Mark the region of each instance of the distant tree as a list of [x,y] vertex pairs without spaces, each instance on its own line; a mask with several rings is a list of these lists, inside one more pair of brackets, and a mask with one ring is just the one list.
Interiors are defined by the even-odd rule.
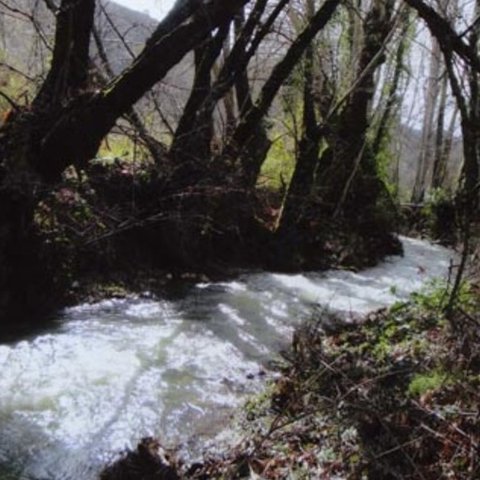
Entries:
[[471,222],[478,211],[479,202],[480,174],[480,136],[479,132],[480,112],[480,85],[478,79],[480,72],[479,40],[480,28],[479,18],[480,12],[480,3],[475,2],[473,12],[473,19],[468,27],[459,33],[446,16],[422,0],[405,0],[418,14],[426,23],[433,37],[437,40],[442,53],[451,89],[460,113],[464,160],[461,183],[457,196],[458,214],[462,227],[462,233],[463,253],[451,293],[447,308],[447,315],[455,304],[467,263],[470,243]]
[[436,40],[442,53],[451,89],[460,113],[463,142],[464,163],[462,173],[462,181],[461,194],[465,208],[470,211],[476,210],[478,203],[480,137],[478,133],[480,106],[479,86],[477,77],[480,72],[480,58],[478,54],[478,38],[480,26],[478,20],[477,9],[475,9],[474,19],[467,29],[459,33],[448,19],[435,9],[422,0],[404,0],[407,4],[411,6],[426,23],[432,35]]
[[[429,77],[427,85],[422,130],[422,142],[420,146],[416,176],[412,196],[412,203],[418,203],[423,201],[424,195],[431,187],[438,188],[442,186],[446,171],[446,164],[448,157],[449,144],[456,115],[452,115],[453,120],[447,132],[445,122],[448,93],[448,76],[444,66],[444,61],[438,40],[434,37],[432,41],[432,48],[430,54],[430,66]],[[443,0],[438,3],[438,9],[450,23],[458,13],[457,3],[449,0]]]
[[427,184],[427,176],[432,164],[434,152],[434,135],[435,131],[434,124],[435,115],[437,110],[440,97],[441,83],[441,66],[440,49],[437,41],[434,38],[432,49],[430,53],[430,64],[426,91],[425,96],[425,111],[423,115],[423,120],[421,142],[418,154],[417,170],[411,200],[414,203],[419,203],[423,201]]

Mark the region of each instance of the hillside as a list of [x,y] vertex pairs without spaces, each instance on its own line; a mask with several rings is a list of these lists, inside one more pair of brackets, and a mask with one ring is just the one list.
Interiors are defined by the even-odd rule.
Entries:
[[[54,18],[43,2],[37,2],[33,6],[31,0],[7,0],[6,4],[14,10],[8,13],[6,9],[0,10],[0,77],[11,71],[10,66],[21,72],[38,83],[45,73],[51,54],[50,47],[54,34]],[[110,63],[115,73],[120,73],[131,61],[131,53],[139,54],[146,40],[159,23],[146,14],[129,9],[114,2],[102,0],[97,8],[96,27],[101,36]],[[168,116],[174,115],[178,108],[186,99],[192,77],[191,60],[187,58],[175,67],[159,86]],[[94,61],[97,65],[101,64],[94,44],[92,48]],[[122,41],[128,45],[129,52]],[[22,87],[17,93],[22,93]]]
[[[0,47],[2,51],[4,61],[17,68],[27,70],[31,73],[40,71],[39,66],[48,63],[48,51],[54,32],[54,18],[52,13],[48,11],[44,3],[40,2],[33,6],[31,0],[10,0],[5,3],[17,11],[9,12],[0,9]],[[97,10],[96,26],[104,40],[105,46],[117,72],[128,64],[129,56],[115,32],[109,24],[104,12],[106,12],[133,52],[137,53],[142,47],[146,39],[156,27],[157,21],[143,13],[132,10],[113,2],[103,0]]]

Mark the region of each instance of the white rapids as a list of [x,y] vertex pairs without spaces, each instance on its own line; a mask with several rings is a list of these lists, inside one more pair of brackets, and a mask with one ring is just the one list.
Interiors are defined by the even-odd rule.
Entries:
[[100,466],[127,447],[132,447],[144,436],[157,435],[167,443],[182,443],[185,451],[194,452],[202,440],[213,437],[226,422],[233,409],[245,400],[245,395],[261,388],[263,365],[288,342],[292,329],[319,307],[339,312],[348,320],[403,299],[432,279],[446,277],[455,254],[450,250],[418,240],[403,238],[404,257],[391,257],[378,266],[359,273],[336,271],[290,275],[267,273],[244,274],[235,281],[199,284],[189,287],[180,295],[163,300],[149,299],[108,300],[65,310],[49,332],[14,344],[0,345],[0,466],[0,478],[51,480],[91,480],[97,476]]

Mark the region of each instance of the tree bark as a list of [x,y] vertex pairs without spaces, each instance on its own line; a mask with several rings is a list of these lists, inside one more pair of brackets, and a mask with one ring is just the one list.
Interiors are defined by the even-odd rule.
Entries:
[[51,109],[53,105],[60,107],[62,102],[77,95],[80,90],[87,88],[88,80],[90,37],[94,22],[95,0],[63,0],[56,14],[57,22],[51,67],[43,84],[33,103],[33,108],[41,107]]
[[[191,93],[175,133],[170,152],[174,162],[175,168],[189,169],[188,165],[193,166],[193,170],[205,167],[211,155],[211,144],[213,136],[213,112],[207,116],[200,109],[211,89],[211,76],[212,70],[221,52],[225,40],[230,30],[230,18],[225,24],[221,25],[217,33],[195,50],[195,77]],[[189,177],[194,172],[188,171]]]
[[448,78],[445,74],[441,80],[439,103],[436,122],[435,142],[434,159],[433,163],[432,180],[431,186],[435,189],[441,188],[443,186],[443,182],[446,170],[446,159],[443,154],[446,142],[445,135],[449,132],[445,132],[445,119],[447,99],[447,92]]
[[185,131],[195,132],[197,130],[202,128],[202,123],[205,123],[206,119],[211,119],[218,102],[226,95],[230,92],[233,86],[241,84],[241,88],[248,88],[248,78],[245,85],[246,71],[249,62],[257,50],[261,42],[269,32],[274,22],[282,10],[289,0],[281,0],[262,26],[257,30],[261,17],[265,10],[267,4],[267,0],[257,0],[247,20],[238,35],[231,51],[224,63],[215,82],[199,107],[193,123]]
[[[318,163],[320,144],[321,130],[317,128],[318,121],[315,106],[314,80],[315,76],[314,46],[310,45],[305,52],[304,67],[303,106],[303,133],[298,146],[298,155],[294,171],[284,200],[280,222],[277,234],[281,237],[287,235],[294,230],[303,218],[305,209],[314,181],[314,173]],[[312,1],[308,0],[307,5],[307,11],[308,19],[314,15],[314,5]]]
[[[137,133],[140,139],[148,150],[154,162],[159,166],[162,164],[166,156],[167,150],[166,146],[151,136],[135,107],[133,107],[127,113],[125,117]],[[110,80],[115,76],[106,52],[101,36],[96,27],[93,27],[92,31],[94,39],[102,65],[106,75],[106,78],[99,70],[98,75],[101,77],[102,85],[106,84]]]
[[[354,216],[360,205],[366,212],[375,202],[378,195],[379,182],[373,153],[366,137],[370,121],[370,107],[375,91],[374,75],[379,66],[385,61],[385,44],[393,28],[393,1],[383,2],[376,0],[372,5],[367,15],[364,25],[364,42],[361,50],[356,74],[357,80],[342,111],[338,115],[338,124],[331,128],[326,138],[329,145],[322,155],[319,165],[320,170],[317,176],[317,185],[323,193],[322,198],[326,215],[337,217],[341,212],[347,213],[351,209]],[[355,184],[357,180],[367,181],[368,185]]]
[[409,15],[404,15],[402,22],[401,30],[399,34],[400,38],[398,46],[396,51],[394,63],[394,71],[389,87],[388,96],[382,113],[378,122],[378,128],[375,134],[374,140],[372,143],[372,151],[378,153],[382,147],[387,135],[392,122],[397,112],[398,106],[400,102],[398,92],[405,67],[405,58],[408,48],[408,38],[407,34],[410,23]]

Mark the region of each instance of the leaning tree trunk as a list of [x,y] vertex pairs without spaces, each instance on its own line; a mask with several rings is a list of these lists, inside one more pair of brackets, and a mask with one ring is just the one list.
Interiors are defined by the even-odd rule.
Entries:
[[[263,24],[260,21],[267,5],[267,0],[257,0],[247,20],[237,34],[235,42],[207,95],[198,96],[193,93],[190,100],[192,104],[191,114],[183,116],[176,133],[172,153],[179,149],[175,146],[180,144],[180,138],[184,139],[190,137],[196,138],[196,132],[201,131],[211,121],[219,101],[231,92],[232,87],[239,85],[243,88],[249,89],[246,73],[249,62],[256,52],[261,42],[270,31],[273,24],[289,0],[281,0]],[[209,171],[204,172],[207,176],[218,175],[223,183],[224,162],[220,162]],[[184,165],[182,176],[191,177],[195,172],[188,172],[188,165]],[[239,27],[239,19],[235,19],[238,28]],[[246,108],[250,106],[251,102],[243,106]],[[238,15],[242,15],[241,8]],[[196,97],[194,102],[192,96]],[[242,23],[242,16],[240,22]]]
[[[156,165],[161,165],[164,161],[167,149],[165,145],[154,138],[149,132],[135,107],[132,107],[125,117],[136,132],[138,136],[148,150],[151,157],[154,161]],[[108,83],[109,80],[113,79],[115,75],[109,59],[102,39],[100,33],[96,27],[93,27],[92,32],[96,47],[100,58],[104,73],[97,67],[97,73],[103,86]]]
[[190,178],[197,178],[199,174],[193,173],[199,169],[204,169],[211,155],[211,144],[213,136],[213,111],[206,114],[200,108],[211,90],[211,78],[212,70],[221,52],[225,40],[230,30],[230,21],[228,21],[204,44],[195,49],[195,76],[192,90],[175,133],[170,152],[176,168],[186,169]]
[[48,283],[43,284],[36,278],[29,281],[31,271],[45,271],[41,261],[41,252],[37,252],[34,222],[34,211],[41,198],[60,178],[65,168],[73,163],[81,167],[94,157],[102,140],[121,116],[127,113],[135,103],[190,51],[203,42],[209,33],[231,19],[248,0],[232,0],[227,3],[216,0],[200,7],[196,2],[186,2],[196,8],[194,16],[182,6],[174,10],[161,22],[142,52],[125,71],[99,92],[88,91],[89,48],[95,4],[95,0],[63,0],[57,13],[57,24],[51,69],[30,108],[15,113],[0,130],[0,193],[2,204],[0,219],[0,323],[16,313],[16,299],[25,298],[19,305],[26,310],[35,309],[34,298],[41,296],[42,290],[48,291]]
[[318,161],[321,132],[317,125],[317,115],[315,110],[314,89],[314,55],[313,48],[311,45],[307,50],[305,56],[303,104],[303,133],[298,146],[298,155],[293,175],[291,179],[283,205],[282,213],[277,234],[282,237],[291,233],[302,220],[314,180],[314,174]]

